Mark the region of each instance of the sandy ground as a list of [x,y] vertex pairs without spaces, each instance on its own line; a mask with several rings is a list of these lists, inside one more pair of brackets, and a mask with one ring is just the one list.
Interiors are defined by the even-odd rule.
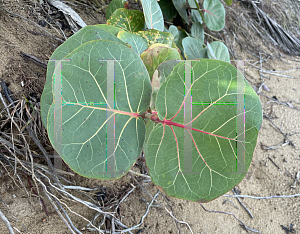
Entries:
[[[295,144],[280,144],[285,138],[268,119],[264,118],[257,145],[249,172],[242,182],[236,187],[242,195],[259,196],[289,195],[300,194],[300,183],[296,184],[293,178],[300,170],[300,74],[299,70],[282,73],[295,78],[289,78],[266,74],[265,83],[270,91],[262,90],[260,96],[264,113],[268,115],[274,124],[279,127],[284,134],[294,134],[287,137]],[[34,35],[26,30],[45,33],[36,29],[35,25],[20,18],[11,16],[0,8],[0,77],[5,81],[15,97],[20,98],[22,94],[29,95],[39,98],[45,81],[46,70],[23,58],[20,51],[33,55],[44,61],[49,58],[51,54],[60,43],[59,41],[39,35]],[[188,227],[184,222],[188,223],[194,233],[208,234],[215,233],[234,234],[246,232],[233,215],[204,211],[200,204],[168,197],[169,207],[161,194],[158,198],[169,210],[173,209],[173,215],[181,222],[176,227],[176,222],[164,209],[155,207],[151,208],[141,227],[140,233],[191,233]],[[208,210],[226,212],[233,214],[247,226],[266,234],[287,233],[281,226],[288,227],[292,224],[294,229],[294,233],[300,233],[300,197],[261,200],[246,198],[241,200],[252,214],[253,219],[239,203],[236,198],[222,196],[212,202],[202,205]],[[0,166],[1,173],[0,180],[0,207],[15,228],[16,233],[44,233],[69,233],[66,227],[46,199],[44,199],[50,215],[46,215],[39,199],[29,186],[30,198],[23,189],[18,187],[6,173],[4,168]],[[140,188],[136,188],[121,205],[119,213],[124,223],[129,226],[139,223],[147,207],[146,201],[151,201]],[[83,178],[76,174],[72,179],[77,185],[86,187],[101,186],[106,187],[111,193],[132,187],[135,183],[128,174],[120,180],[109,182]],[[274,53],[272,58],[262,64],[264,70],[282,71],[300,68],[300,58],[286,56],[282,57]],[[34,16],[34,8],[31,2],[20,0],[18,1],[4,1],[0,4],[6,9],[38,23],[39,18]],[[259,69],[246,63],[245,67],[247,79],[252,86],[259,87],[261,81]],[[78,8],[81,16],[87,24],[97,24],[104,21],[104,15],[98,14],[91,16],[90,11]],[[96,213],[70,201],[65,201],[71,209],[88,219],[92,219]],[[241,49],[236,44],[234,50],[239,59],[252,59],[251,64],[259,60]],[[77,216],[69,214],[79,231],[86,226],[87,221]],[[152,196],[158,191],[150,182],[143,185]],[[56,37],[60,37],[55,29],[44,27],[48,31]],[[0,221],[0,234],[9,233]],[[281,104],[263,95],[276,98]],[[262,149],[279,144],[270,150]],[[135,166],[134,170],[138,171],[139,167]],[[87,230],[82,233],[93,233]],[[22,80],[26,86],[21,85]],[[231,191],[226,194],[232,195]]]

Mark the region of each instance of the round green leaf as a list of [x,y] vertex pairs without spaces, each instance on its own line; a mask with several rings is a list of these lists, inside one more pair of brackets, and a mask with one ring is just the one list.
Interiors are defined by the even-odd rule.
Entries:
[[193,23],[193,24],[191,28],[191,35],[196,38],[199,39],[202,44],[204,43],[204,30],[202,24],[198,22],[197,22]]
[[120,8],[124,8],[124,4],[126,3],[126,0],[112,0],[109,4],[106,11],[106,20],[108,20],[115,10],[119,9]]
[[[119,43],[105,40],[94,40],[84,44],[64,58],[70,61],[64,61],[61,78],[62,88],[61,92],[62,96],[62,117],[60,126],[55,125],[55,101],[51,105],[48,116],[48,132],[50,141],[59,154],[72,170],[85,177],[103,179],[116,179],[127,173],[140,155],[144,141],[146,131],[144,121],[139,115],[146,112],[150,103],[151,85],[148,73],[140,57],[130,48]],[[108,93],[107,88],[107,65],[108,60],[114,60],[114,94]],[[110,119],[113,123],[113,153],[107,154],[109,150],[107,136],[109,129],[107,123]],[[114,98],[110,106],[108,100],[108,94]],[[60,129],[62,134],[60,138],[56,133]]]
[[[145,149],[146,163],[153,181],[165,194],[178,198],[201,202],[208,202],[227,192],[240,182],[246,174],[251,162],[262,120],[262,108],[258,96],[240,72],[233,66],[225,62],[216,60],[201,59],[201,61],[192,61],[191,84],[190,88],[186,90],[185,66],[184,62],[177,65],[160,88],[158,92],[156,104],[157,117],[152,116],[156,124],[149,136]],[[187,107],[187,102],[191,103],[190,112],[184,111]]]
[[184,52],[186,59],[194,59],[205,58],[206,56],[207,51],[206,48],[203,48],[203,45],[199,39],[190,37],[185,37],[182,41],[182,47],[183,45]]
[[143,27],[144,29],[144,21],[145,23],[144,15],[141,11],[135,10],[129,10],[124,8],[120,8],[116,10],[115,10],[111,16],[107,21],[108,26],[109,25],[114,25],[119,27],[126,31],[135,32],[142,30]]
[[230,61],[230,57],[229,52],[227,46],[223,43],[219,41],[215,41],[211,43],[210,42],[210,46],[213,52],[213,57],[211,53],[207,53],[208,57],[208,58],[213,59],[221,60],[229,63]]
[[209,29],[215,31],[219,31],[223,29],[225,25],[225,10],[223,4],[218,0],[204,0],[203,6],[204,8],[204,21]]
[[145,51],[148,47],[147,41],[142,37],[136,34],[124,31],[122,31],[118,33],[117,37],[129,45],[130,45],[133,50],[140,55],[141,55],[143,51]]
[[83,44],[89,41],[100,39],[105,39],[118,42],[126,45],[126,43],[119,39],[115,36],[110,33],[115,33],[122,30],[115,27],[108,25],[96,25],[94,26],[87,26],[83,28],[76,33],[72,36],[55,50],[51,57],[47,67],[47,71],[46,82],[41,98],[41,115],[42,121],[45,127],[47,126],[47,117],[50,106],[53,101],[52,86],[53,75],[55,67],[55,60],[61,60],[77,48]]
[[145,21],[148,28],[149,29],[154,29],[162,31],[164,31],[164,21],[162,11],[158,3],[157,4],[157,0],[141,0],[143,9],[143,12],[145,17]]

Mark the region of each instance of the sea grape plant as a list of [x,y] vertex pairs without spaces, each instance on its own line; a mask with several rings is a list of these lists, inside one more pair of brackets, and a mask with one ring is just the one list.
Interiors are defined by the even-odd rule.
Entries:
[[[120,8],[125,1],[113,0],[109,8],[109,16],[106,24],[86,26],[71,37],[54,51],[48,64],[46,82],[41,100],[41,116],[52,145],[72,170],[85,177],[107,180],[120,178],[128,172],[143,152],[150,175],[155,185],[168,195],[193,201],[208,202],[229,191],[243,179],[250,165],[262,121],[262,110],[259,98],[239,70],[230,63],[227,47],[221,42],[213,42],[204,46],[203,22],[213,29],[222,29],[223,5],[217,0],[204,0],[204,16],[197,1],[189,1],[193,11],[192,17],[197,25],[191,29],[191,35],[172,26],[168,29],[164,28],[163,19],[166,9],[161,10],[160,6],[166,5],[167,1],[160,0],[160,5],[154,0],[142,0],[143,12]],[[180,9],[180,1],[173,0],[173,6],[185,20],[185,16]],[[206,15],[213,6],[217,6],[216,15]],[[166,14],[171,19],[174,11]]]

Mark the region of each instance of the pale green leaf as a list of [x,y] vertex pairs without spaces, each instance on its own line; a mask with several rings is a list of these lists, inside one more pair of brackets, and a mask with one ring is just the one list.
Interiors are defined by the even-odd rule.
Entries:
[[203,45],[204,41],[204,30],[202,24],[198,22],[197,22],[193,23],[193,24],[191,28],[191,35],[196,38],[199,39],[199,40]]
[[159,5],[156,0],[141,0],[144,14],[145,18],[146,26],[147,24],[148,29],[155,29],[160,31],[164,31],[164,21],[161,9]]
[[[70,59],[63,66],[61,77],[62,88],[61,93],[62,106],[61,111],[62,117],[60,126],[55,125],[55,101],[49,108],[47,130],[51,143],[63,160],[77,173],[85,177],[103,179],[114,179],[119,178],[126,174],[141,154],[146,132],[144,121],[139,115],[146,112],[150,103],[151,85],[148,73],[140,57],[127,46],[116,42],[104,40],[96,40],[85,43],[63,59]],[[110,94],[113,99],[110,105],[108,101],[107,81],[107,64],[108,60],[115,60],[114,65],[114,94]],[[113,133],[110,144],[113,148],[109,148],[107,135],[112,129]],[[110,130],[107,124],[109,120],[114,122]],[[61,129],[61,136],[56,134]]]
[[46,82],[41,98],[41,115],[42,121],[45,127],[47,126],[47,117],[50,106],[52,104],[53,100],[52,85],[54,69],[55,69],[55,61],[61,60],[77,48],[83,44],[89,41],[100,39],[115,41],[125,45],[127,44],[112,34],[118,34],[116,33],[122,30],[110,25],[96,25],[94,26],[87,26],[83,28],[76,33],[72,36],[55,50],[50,59],[48,63],[47,69]]
[[[230,61],[230,57],[229,52],[227,46],[223,43],[219,41],[215,41],[211,43],[210,44],[210,49],[208,54],[208,58],[213,59],[221,60],[229,63]],[[211,53],[211,49],[213,52],[214,53]]]
[[207,52],[206,48],[203,48],[203,45],[199,39],[191,37],[185,37],[182,41],[184,52],[186,59],[195,59],[206,58],[206,54]]
[[223,29],[225,25],[225,10],[223,4],[218,0],[204,0],[203,6],[204,8],[204,21],[209,29],[215,31],[219,31]]

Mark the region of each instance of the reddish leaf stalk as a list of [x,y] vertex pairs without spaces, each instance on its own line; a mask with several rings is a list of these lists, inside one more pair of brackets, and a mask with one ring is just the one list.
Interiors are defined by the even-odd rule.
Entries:
[[153,122],[158,123],[160,123],[164,125],[170,126],[174,126],[182,128],[189,129],[193,131],[201,132],[202,133],[224,139],[236,141],[236,139],[229,138],[222,136],[218,135],[208,132],[207,132],[197,129],[187,126],[183,124],[177,123],[170,120],[165,119],[161,120],[159,119],[157,115],[150,114],[146,114],[145,116],[146,118],[150,118]]

